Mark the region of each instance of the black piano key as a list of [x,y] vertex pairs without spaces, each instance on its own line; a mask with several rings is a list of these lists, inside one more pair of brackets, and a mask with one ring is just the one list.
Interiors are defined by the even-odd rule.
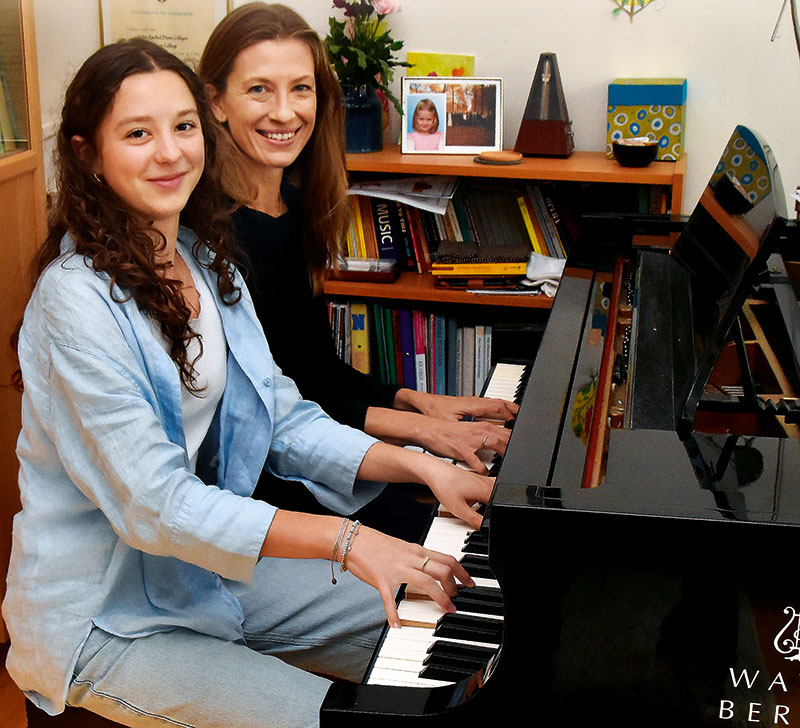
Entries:
[[478,554],[466,554],[460,561],[472,578],[480,578],[495,579],[494,575],[489,565],[487,556]]
[[503,603],[502,591],[498,587],[478,586],[473,587],[459,587],[458,591],[459,595],[464,594],[472,598],[480,598],[488,601],[492,601],[501,604]]
[[464,545],[463,552],[488,555],[488,540],[479,531],[475,531],[465,540]]
[[473,672],[484,666],[487,662],[489,658],[479,657],[473,657],[457,654],[450,654],[446,652],[435,650],[426,655],[423,661],[423,665],[428,666],[444,666],[469,670]]
[[484,614],[488,614],[496,616],[503,616],[503,605],[494,601],[487,600],[479,598],[471,598],[466,595],[461,595],[451,600],[458,611]]
[[460,666],[455,667],[446,665],[426,665],[419,674],[419,677],[435,680],[454,682],[470,677],[481,668],[473,669],[467,668]]
[[434,636],[474,641],[495,644],[499,644],[502,638],[503,630],[503,622],[496,620],[455,613],[449,613],[441,617],[434,631]]
[[472,644],[466,644],[462,642],[455,642],[444,640],[437,640],[429,646],[427,651],[429,655],[446,655],[454,658],[459,658],[465,661],[477,662],[481,664],[486,664],[493,657],[497,654],[497,648]]
[[[485,667],[488,661],[487,659],[472,659],[457,655],[450,655],[438,652],[427,655],[423,662],[424,668],[442,668],[450,670],[459,670],[471,674]],[[423,669],[420,675],[426,670]]]

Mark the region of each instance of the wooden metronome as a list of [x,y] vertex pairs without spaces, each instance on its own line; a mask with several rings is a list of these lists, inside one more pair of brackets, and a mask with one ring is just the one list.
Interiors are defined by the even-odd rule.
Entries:
[[574,149],[573,136],[555,53],[542,53],[540,56],[514,149],[524,155],[568,157]]

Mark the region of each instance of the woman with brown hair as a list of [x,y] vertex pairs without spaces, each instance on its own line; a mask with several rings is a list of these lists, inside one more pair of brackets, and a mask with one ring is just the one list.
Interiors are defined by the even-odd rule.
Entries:
[[200,81],[183,63],[153,43],[138,40],[105,46],[85,61],[67,90],[57,141],[59,184],[48,236],[37,257],[37,280],[20,329],[18,352],[23,386],[22,430],[18,443],[22,509],[14,518],[12,554],[2,612],[12,640],[6,667],[29,699],[51,714],[77,705],[129,726],[183,725],[240,727],[256,725],[315,726],[330,676],[360,679],[384,620],[398,624],[394,598],[400,583],[415,584],[448,612],[458,583],[473,582],[452,558],[388,536],[348,518],[292,512],[250,497],[262,468],[312,490],[332,509],[349,513],[370,498],[378,481],[426,483],[460,517],[477,526],[480,520],[471,505],[488,500],[492,481],[430,457],[385,444],[330,419],[316,404],[301,399],[294,384],[274,364],[244,284],[230,260],[227,209],[219,188],[214,130]]
[[241,205],[234,215],[237,239],[247,256],[248,283],[257,313],[278,366],[296,381],[304,397],[319,403],[330,416],[388,442],[417,445],[438,455],[461,460],[479,472],[487,472],[476,452],[483,448],[504,453],[510,431],[489,421],[461,421],[466,415],[506,421],[515,415],[517,406],[504,400],[435,395],[382,383],[340,361],[335,351],[321,288],[327,265],[336,258],[349,226],[341,91],[317,33],[295,12],[284,5],[253,2],[237,8],[217,25],[206,45],[198,68],[215,116],[227,135],[224,155],[226,191]]

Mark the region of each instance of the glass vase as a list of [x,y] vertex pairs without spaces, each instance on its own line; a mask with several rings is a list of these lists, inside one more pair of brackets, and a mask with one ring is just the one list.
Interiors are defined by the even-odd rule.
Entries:
[[382,149],[383,109],[375,88],[368,85],[356,85],[342,84],[343,97],[346,111],[345,124],[346,151],[359,153],[378,151]]

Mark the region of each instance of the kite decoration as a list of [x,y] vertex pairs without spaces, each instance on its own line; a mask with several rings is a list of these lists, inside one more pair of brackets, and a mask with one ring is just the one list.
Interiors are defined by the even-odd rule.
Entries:
[[617,6],[612,12],[615,16],[620,13],[628,15],[632,23],[635,15],[654,2],[660,8],[665,4],[666,0],[635,0],[614,0]]

